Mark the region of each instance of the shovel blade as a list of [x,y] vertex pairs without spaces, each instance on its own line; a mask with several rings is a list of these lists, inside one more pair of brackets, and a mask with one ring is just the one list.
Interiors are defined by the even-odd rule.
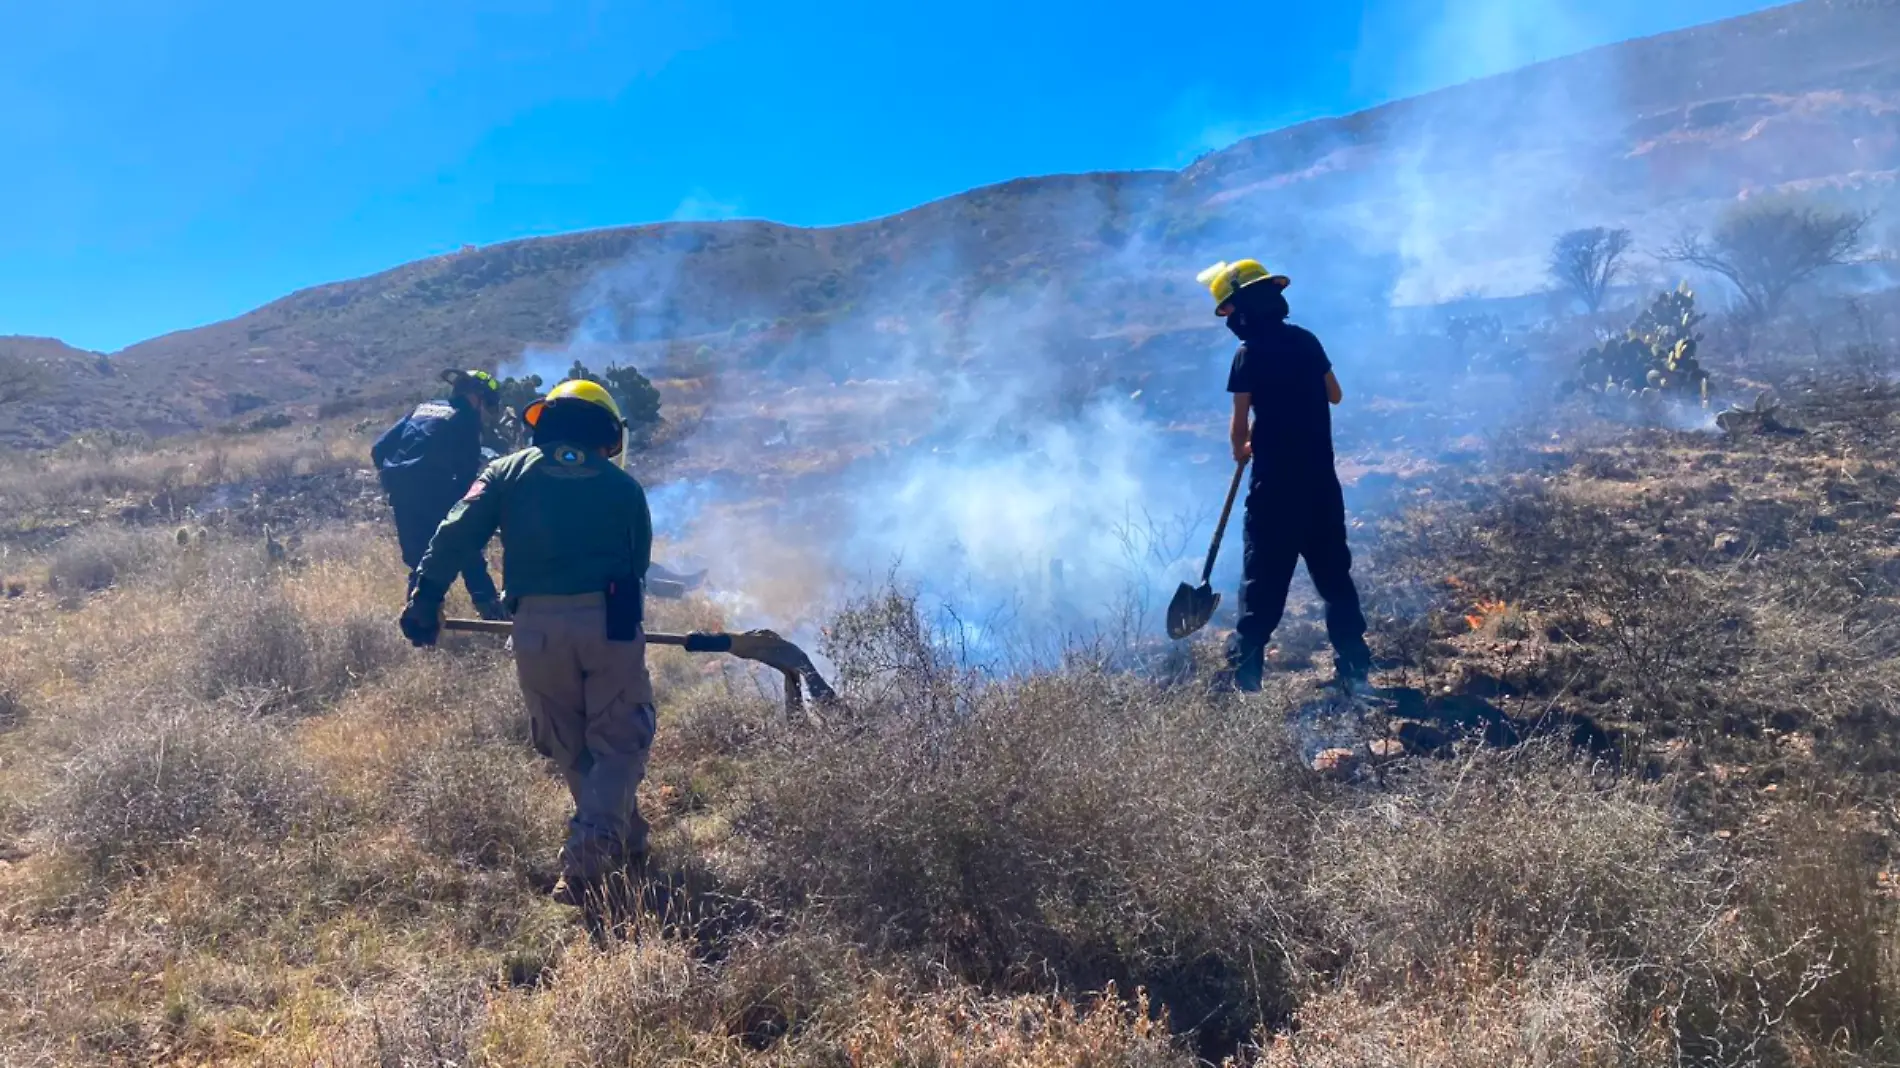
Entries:
[[1211,585],[1204,583],[1197,587],[1182,583],[1171,601],[1167,615],[1167,628],[1170,637],[1176,640],[1186,638],[1204,627],[1211,619],[1220,601],[1220,595],[1212,589]]

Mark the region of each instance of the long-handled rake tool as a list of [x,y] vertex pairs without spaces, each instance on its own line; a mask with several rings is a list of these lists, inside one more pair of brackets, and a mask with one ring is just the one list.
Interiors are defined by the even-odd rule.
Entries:
[[1220,602],[1220,595],[1211,588],[1211,576],[1224,534],[1246,467],[1245,461],[1238,464],[1205,561],[1199,587],[1181,583],[1167,611],[1167,627],[1169,636],[1177,640],[1185,638],[1198,631],[1210,621]]
[[[838,696],[817,670],[806,653],[795,644],[766,629],[740,633],[645,633],[647,644],[679,647],[694,653],[723,653],[765,665],[780,672],[784,678],[785,705],[788,716],[805,716],[815,721],[819,718],[805,703],[806,691],[820,707],[838,704]],[[512,622],[453,618],[443,621],[444,630],[504,636],[512,634]]]

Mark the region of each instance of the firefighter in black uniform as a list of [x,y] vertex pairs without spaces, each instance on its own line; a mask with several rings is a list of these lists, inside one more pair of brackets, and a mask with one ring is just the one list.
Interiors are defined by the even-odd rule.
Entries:
[[1326,606],[1326,624],[1340,684],[1347,689],[1365,682],[1371,666],[1360,599],[1352,578],[1342,491],[1335,468],[1329,409],[1344,398],[1324,348],[1313,334],[1286,321],[1291,312],[1283,292],[1291,282],[1284,276],[1271,274],[1256,260],[1243,260],[1210,268],[1199,276],[1215,297],[1216,311],[1240,340],[1227,384],[1233,400],[1230,438],[1237,463],[1253,462],[1245,510],[1241,614],[1227,654],[1235,685],[1242,690],[1260,689],[1267,646],[1282,617],[1294,569],[1301,558]]
[[[372,457],[393,510],[403,561],[413,571],[421,562],[438,526],[471,487],[483,468],[483,425],[499,411],[499,384],[489,373],[473,370],[445,372],[443,377],[452,385],[449,399],[425,402],[391,427],[372,446]],[[506,619],[505,607],[484,560],[478,555],[461,569],[462,580],[478,613],[485,619]]]

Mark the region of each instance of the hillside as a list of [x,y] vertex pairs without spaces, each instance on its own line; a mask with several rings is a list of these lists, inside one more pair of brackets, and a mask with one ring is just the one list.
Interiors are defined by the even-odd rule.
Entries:
[[76,426],[52,408],[96,386],[97,362],[47,358],[59,383],[41,401],[0,411],[0,442],[44,445],[90,424],[158,433],[228,424],[254,410],[294,407],[299,415],[382,408],[417,391],[446,364],[512,367],[527,353],[607,346],[596,358],[632,360],[687,391],[670,399],[691,409],[735,397],[707,381],[715,371],[748,368],[747,381],[782,385],[1021,361],[1023,343],[1058,365],[1078,350],[1108,366],[1125,356],[1162,368],[1207,348],[1205,310],[1192,291],[1191,272],[1211,259],[1256,251],[1298,278],[1304,314],[1337,325],[1371,320],[1391,303],[1430,303],[1476,292],[1499,296],[1541,289],[1541,257],[1552,235],[1573,225],[1620,223],[1651,245],[1738,195],[1779,186],[1830,190],[1865,203],[1894,203],[1900,166],[1900,22],[1889,3],[1812,0],[1752,16],[1610,47],[1336,120],[1311,123],[1246,140],[1180,171],[1029,178],[960,195],[886,219],[819,231],[759,222],[659,224],[565,235],[462,250],[361,279],[307,289],[235,319],[142,342],[112,356],[117,388],[139,405],[88,405]]

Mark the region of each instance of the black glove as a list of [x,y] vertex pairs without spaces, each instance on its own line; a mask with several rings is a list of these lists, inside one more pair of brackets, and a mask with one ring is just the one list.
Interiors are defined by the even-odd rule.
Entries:
[[408,602],[399,620],[399,626],[406,639],[418,648],[436,645],[442,627],[443,609],[447,588],[419,578],[412,579]]

